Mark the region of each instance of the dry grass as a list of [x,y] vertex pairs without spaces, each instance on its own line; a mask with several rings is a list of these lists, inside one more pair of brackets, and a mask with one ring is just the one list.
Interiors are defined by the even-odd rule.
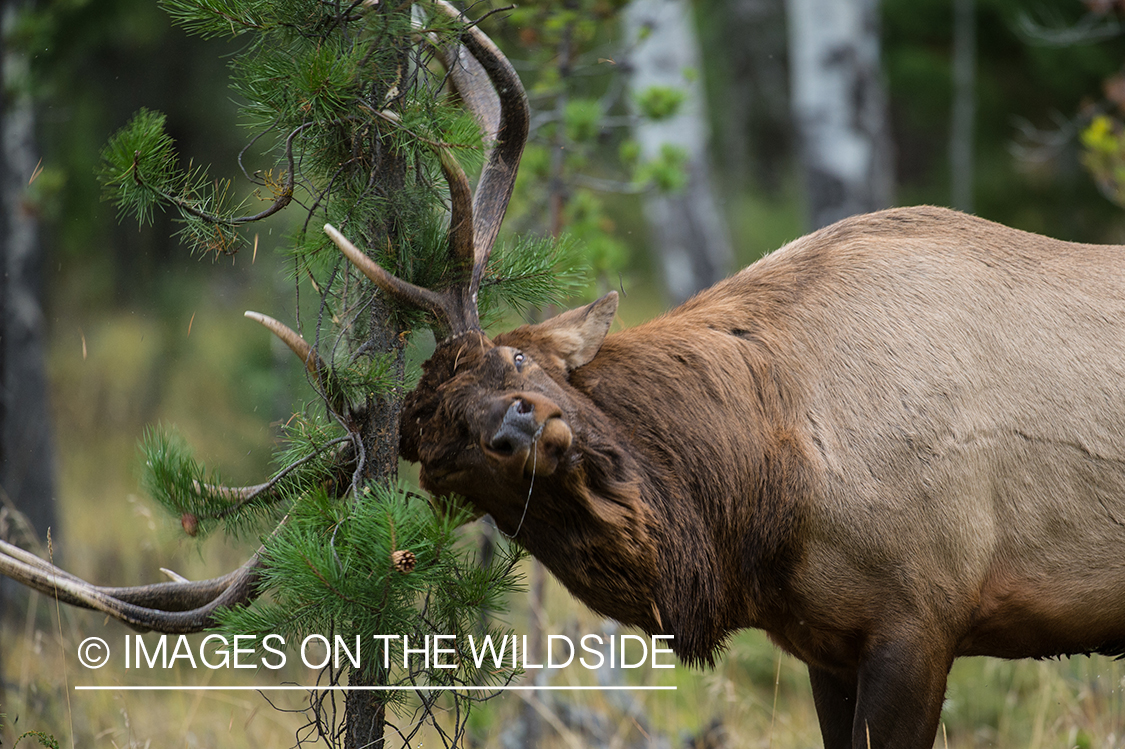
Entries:
[[[14,730],[43,730],[59,738],[63,747],[290,747],[305,718],[277,710],[272,704],[297,711],[304,706],[302,693],[270,694],[270,700],[255,692],[73,692],[75,684],[277,684],[280,680],[310,684],[316,675],[291,669],[283,676],[264,672],[237,679],[228,672],[192,671],[127,673],[122,669],[90,671],[81,667],[74,656],[80,638],[96,633],[112,644],[121,642],[127,630],[84,612],[55,612],[45,597],[37,597],[37,622],[29,618],[24,631],[7,631],[4,636],[5,713],[19,719]],[[714,672],[697,672],[678,666],[671,674],[639,669],[626,683],[675,684],[676,692],[588,693],[504,693],[478,709],[472,724],[473,745],[508,746],[524,703],[531,703],[542,720],[545,747],[593,747],[595,735],[607,746],[684,746],[688,738],[703,735],[714,721],[722,724],[727,747],[778,748],[819,746],[819,733],[803,664],[773,648],[758,632],[741,634]],[[965,660],[954,666],[938,746],[1017,748],[1075,747],[1105,749],[1122,746],[1124,719],[1121,663],[1103,658],[1077,658],[1066,661],[1009,663],[990,659]],[[605,624],[552,584],[544,630],[549,633],[597,632]],[[554,674],[548,684],[594,684],[592,673],[569,667]],[[600,723],[593,735],[577,723],[583,713]],[[422,745],[441,746],[434,736],[423,733]],[[528,625],[513,622],[518,632]]]

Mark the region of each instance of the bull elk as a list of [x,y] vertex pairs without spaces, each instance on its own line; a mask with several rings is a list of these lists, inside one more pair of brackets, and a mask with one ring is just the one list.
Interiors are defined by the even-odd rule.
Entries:
[[[825,747],[931,747],[953,658],[974,655],[1018,658],[1125,651],[1125,264],[1121,248],[1060,242],[941,208],[917,207],[853,217],[793,242],[654,321],[610,335],[618,295],[491,338],[472,326],[453,324],[451,336],[438,345],[402,415],[401,453],[421,465],[421,482],[432,494],[462,494],[552,570],[574,595],[598,612],[653,633],[672,634],[676,653],[689,663],[711,663],[733,631],[752,626],[807,664]],[[346,254],[384,288],[405,298],[365,256],[336,235]]]
[[[688,664],[712,664],[732,632],[754,626],[807,665],[825,747],[930,747],[935,737],[949,668],[957,656],[1018,658],[1125,651],[1125,264],[1121,248],[1060,242],[938,207],[898,209],[851,218],[795,241],[653,321],[610,335],[618,294],[490,339],[481,331],[475,299],[506,207],[527,132],[527,100],[511,66],[479,30],[470,27],[463,41],[495,92],[472,85],[464,96],[496,141],[474,196],[454,159],[442,159],[451,194],[450,252],[465,280],[440,292],[413,286],[385,271],[332,227],[325,228],[344,254],[387,295],[431,312],[445,333],[402,413],[401,453],[421,465],[421,482],[434,495],[461,494],[542,562],[591,609],[652,633],[674,635],[673,648]],[[234,574],[214,581],[110,589],[94,587],[6,545],[0,569],[67,602],[96,608],[138,626],[181,632],[205,626],[215,608],[252,597],[258,556]],[[283,326],[269,321],[315,371],[316,356]]]
[[329,226],[329,233],[349,259],[386,293],[428,309],[448,327],[403,410],[400,453],[421,466],[421,484],[434,495],[461,494],[546,565],[574,595],[596,611],[652,633],[672,634],[676,653],[687,663],[712,663],[728,637],[740,628],[756,627],[807,665],[825,747],[929,747],[933,743],[952,659],[975,654],[1012,658],[1125,652],[1125,260],[1122,248],[1068,243],[1016,230],[947,209],[917,206],[850,218],[789,244],[654,321],[610,335],[619,299],[616,292],[549,320],[488,338],[480,329],[473,301],[488,248],[451,250],[476,260],[465,284],[439,293],[410,286],[386,272]]
[[[329,226],[327,230],[346,256],[386,293],[432,312],[447,329],[403,409],[400,454],[420,464],[422,485],[435,495],[461,494],[546,565],[574,595],[596,611],[652,633],[672,634],[676,653],[688,663],[712,663],[728,637],[740,628],[755,627],[807,664],[825,747],[932,747],[951,663],[958,656],[1036,657],[1084,653],[1125,654],[1125,259],[1121,248],[1060,242],[938,207],[916,207],[853,217],[795,241],[653,321],[610,335],[618,294],[490,339],[479,328],[474,301],[496,226],[479,223],[450,249],[456,258],[475,258],[464,284],[439,292],[417,288],[390,275]],[[478,217],[464,201],[454,204],[452,226],[466,226]],[[504,145],[517,134],[501,129]]]

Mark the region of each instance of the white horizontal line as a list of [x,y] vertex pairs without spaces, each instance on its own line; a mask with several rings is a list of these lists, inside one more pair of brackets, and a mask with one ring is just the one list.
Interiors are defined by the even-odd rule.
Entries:
[[520,685],[494,686],[329,686],[307,685],[245,686],[141,686],[135,685],[113,686],[91,686],[75,685],[75,691],[339,691],[343,692],[350,691],[656,691],[675,691],[677,686],[524,686]]

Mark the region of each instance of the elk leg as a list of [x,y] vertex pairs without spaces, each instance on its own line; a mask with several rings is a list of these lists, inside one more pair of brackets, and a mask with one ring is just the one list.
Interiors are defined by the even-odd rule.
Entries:
[[940,717],[952,656],[925,643],[910,641],[894,641],[879,646],[870,651],[859,667],[858,693],[851,746],[861,749],[880,749],[886,747],[901,749],[932,749]]
[[823,669],[809,665],[808,669],[817,714],[825,749],[849,749],[852,745],[853,720],[855,715],[858,675],[854,672],[840,672]]

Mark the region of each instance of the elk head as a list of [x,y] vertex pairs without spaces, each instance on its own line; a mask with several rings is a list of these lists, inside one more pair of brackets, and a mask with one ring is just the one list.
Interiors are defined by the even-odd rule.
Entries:
[[[463,494],[483,513],[490,514],[504,533],[519,540],[591,608],[655,632],[663,631],[651,588],[656,575],[652,512],[639,499],[639,473],[617,437],[617,429],[569,380],[571,374],[591,361],[598,352],[617,310],[617,293],[537,325],[524,326],[490,340],[481,329],[476,297],[513,188],[528,129],[528,104],[521,84],[510,64],[485,36],[473,33],[462,42],[490,80],[495,96],[461,96],[480,122],[496,122],[495,140],[473,196],[464,173],[449,153],[440,150],[442,169],[450,190],[451,213],[448,251],[459,280],[445,290],[422,289],[392,275],[330,225],[324,229],[348,259],[384,292],[404,304],[429,311],[439,322],[439,342],[417,389],[407,397],[402,414],[400,452],[407,459],[421,464],[421,484],[435,495]],[[574,565],[572,555],[586,552],[597,560],[608,546],[614,549],[612,562]],[[569,541],[563,544],[551,529],[566,529]]]
[[458,162],[445,149],[439,149],[443,174],[449,185],[451,208],[449,251],[458,281],[442,291],[417,287],[388,273],[329,224],[324,229],[349,260],[383,291],[405,304],[426,310],[434,316],[445,336],[426,366],[422,382],[404,406],[401,452],[409,460],[421,463],[423,486],[436,494],[461,493],[477,501],[479,509],[493,514],[505,529],[509,514],[499,498],[484,499],[486,492],[524,486],[534,477],[556,474],[570,458],[577,393],[568,391],[566,373],[588,362],[598,350],[616,311],[616,294],[532,328],[528,345],[520,347],[502,336],[493,343],[481,331],[477,301],[481,282],[509,200],[528,131],[528,105],[521,83],[509,63],[483,34],[467,35],[464,45],[491,81],[495,96],[482,96],[477,86],[464,99],[481,123],[495,122],[494,142],[474,196]]
[[567,383],[571,372],[589,362],[598,351],[616,312],[617,296],[614,291],[596,302],[565,313],[538,325],[525,326],[490,340],[478,332],[468,332],[442,342],[425,365],[423,378],[403,407],[401,451],[404,458],[421,464],[421,484],[435,494],[459,493],[472,499],[481,511],[491,513],[503,531],[516,537],[532,484],[539,479],[541,488],[577,469],[581,445],[588,441],[589,405],[585,396]]

